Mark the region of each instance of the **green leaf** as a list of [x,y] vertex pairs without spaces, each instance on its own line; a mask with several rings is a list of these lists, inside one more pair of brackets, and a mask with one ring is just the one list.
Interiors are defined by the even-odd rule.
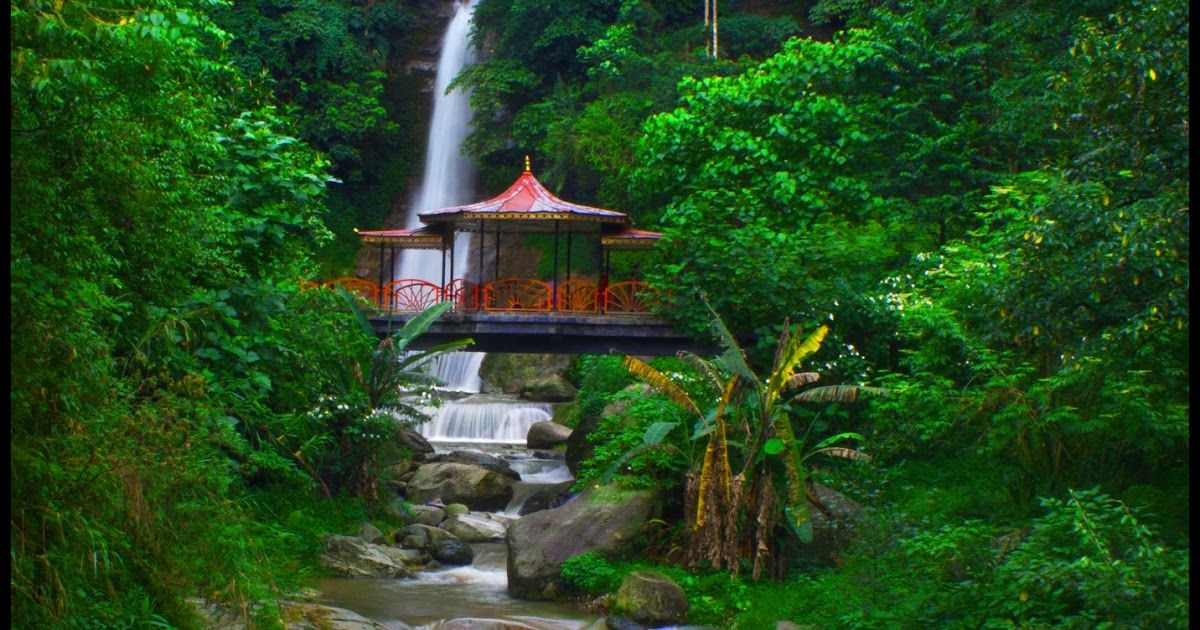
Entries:
[[785,449],[786,445],[784,441],[777,437],[768,439],[763,446],[764,453],[771,455],[776,455],[780,453]]
[[644,434],[643,439],[644,444],[649,445],[659,444],[665,436],[680,423],[674,422],[655,422],[648,426]]

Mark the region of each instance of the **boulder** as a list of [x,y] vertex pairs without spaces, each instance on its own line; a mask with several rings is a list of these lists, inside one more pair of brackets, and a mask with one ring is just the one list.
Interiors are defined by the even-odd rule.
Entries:
[[508,462],[500,458],[480,452],[456,450],[449,453],[440,454],[430,458],[428,462],[445,462],[465,464],[480,466],[516,481],[520,481],[520,475],[511,466]]
[[316,603],[284,602],[282,606],[286,630],[385,630],[387,627],[350,610]]
[[446,506],[445,511],[447,517],[452,517],[469,513],[469,508],[465,505],[461,503],[452,503]]
[[553,599],[565,593],[567,588],[560,575],[561,564],[567,559],[591,551],[613,556],[627,550],[628,543],[641,531],[643,524],[657,512],[658,499],[651,491],[632,491],[605,486],[589,489],[563,506],[530,514],[511,524],[506,535],[508,588],[509,595],[519,599]]
[[626,575],[615,596],[614,609],[617,613],[625,615],[636,622],[650,626],[677,624],[686,620],[688,604],[684,590],[666,576],[656,572],[633,572]]
[[575,399],[578,392],[574,386],[562,375],[555,375],[547,377],[531,380],[520,389],[520,397],[524,400],[546,402],[567,402]]
[[566,442],[572,434],[572,430],[565,426],[549,421],[535,422],[530,428],[527,434],[527,449],[551,449]]
[[809,507],[813,529],[813,539],[811,543],[796,545],[796,551],[802,563],[813,563],[823,566],[835,566],[838,559],[851,542],[855,522],[863,511],[862,506],[839,492],[820,484],[812,483],[811,489],[823,507],[824,511],[813,506]]
[[446,509],[428,505],[413,505],[401,500],[395,500],[388,508],[388,512],[399,519],[405,524],[421,524],[435,526],[446,518]]
[[351,577],[377,577],[390,578],[407,576],[409,572],[407,565],[410,556],[392,548],[368,543],[357,537],[334,535],[325,538],[325,548],[320,558],[322,564],[336,574]]
[[431,552],[439,541],[453,535],[437,527],[418,524],[413,524],[396,531],[393,536],[396,545],[403,548]]
[[566,502],[570,495],[570,488],[574,481],[566,481],[540,489],[529,496],[521,506],[519,513],[522,516],[536,512],[557,507]]
[[364,522],[360,527],[358,533],[359,538],[369,543],[380,544],[384,542],[384,537],[382,532],[370,522]]
[[414,460],[420,461],[434,453],[434,448],[420,433],[415,430],[410,428],[402,429],[397,435],[396,440],[398,444],[408,449],[413,455]]
[[473,549],[465,542],[459,539],[451,537],[447,537],[438,542],[431,555],[440,563],[448,565],[468,565],[472,564],[474,557]]
[[[279,601],[285,630],[383,630],[387,627],[347,609],[307,602]],[[246,630],[247,626],[243,611],[218,602],[212,602],[199,598],[187,598],[187,602],[203,619],[203,627],[218,630]],[[409,626],[402,623],[395,628],[408,630]],[[258,612],[259,607],[252,604],[250,613]]]
[[415,550],[426,553],[440,562],[447,564],[470,564],[473,559],[473,551],[469,545],[459,539],[449,532],[439,528],[426,525],[414,524],[405,527],[395,533],[394,538],[399,546],[406,549]]
[[485,393],[519,394],[528,382],[565,374],[570,368],[573,359],[570,355],[550,354],[490,353],[484,358],[480,368],[481,390]]
[[473,510],[486,511],[502,511],[512,498],[514,480],[477,465],[453,463],[423,464],[408,482],[407,499],[413,503],[423,503],[438,498],[447,503],[455,502],[464,504]]
[[506,532],[506,528],[504,524],[479,515],[467,514],[452,517],[441,523],[440,528],[449,532],[458,538],[466,542],[480,542],[499,541],[504,539]]

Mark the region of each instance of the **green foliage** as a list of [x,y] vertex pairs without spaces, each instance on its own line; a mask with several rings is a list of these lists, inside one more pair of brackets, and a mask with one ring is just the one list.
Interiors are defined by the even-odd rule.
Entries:
[[600,417],[603,408],[612,402],[612,397],[635,380],[622,365],[620,357],[607,355],[581,355],[572,370],[572,380],[578,384],[579,392],[576,399],[581,417],[596,418]]
[[660,439],[654,444],[663,448],[639,449],[633,457],[626,458],[626,454],[644,445],[647,435],[655,426],[665,424],[676,426],[683,425],[688,418],[678,407],[660,395],[645,395],[642,391],[621,391],[606,399],[623,407],[622,411],[602,417],[596,429],[587,435],[587,439],[595,445],[594,455],[583,463],[576,479],[576,488],[585,487],[603,479],[614,465],[620,464],[619,475],[622,484],[633,488],[654,488],[670,490],[679,486],[681,473],[688,470],[690,461],[694,458],[695,446],[681,437],[682,432],[672,432],[672,439],[664,442]]
[[1072,627],[1095,627],[1104,623],[1146,627],[1188,627],[1189,576],[1187,552],[1164,548],[1150,528],[1140,522],[1136,513],[1122,503],[1095,490],[1070,492],[1067,500],[1048,499],[1041,501],[1048,513],[1034,522],[1030,535],[996,571],[996,584],[990,591],[990,608],[1020,625],[1049,625]]
[[[12,613],[16,627],[198,626],[182,598],[202,594],[253,611],[257,625],[280,625],[274,600],[300,584],[297,555],[314,549],[315,534],[290,530],[288,513],[312,514],[310,493],[344,462],[328,460],[331,450],[377,447],[362,437],[392,426],[362,412],[369,399],[329,399],[347,358],[372,347],[334,294],[296,291],[295,278],[308,274],[310,252],[329,237],[321,221],[327,161],[297,137],[293,118],[264,102],[264,94],[220,57],[230,38],[189,1],[91,4],[18,3],[12,6],[11,339],[11,495]],[[328,430],[356,415],[368,419],[339,445]],[[269,509],[254,497],[280,498]]]
[[575,591],[591,595],[597,595],[613,592],[620,586],[622,576],[610,561],[593,551],[567,559],[561,566],[560,575],[569,588]]

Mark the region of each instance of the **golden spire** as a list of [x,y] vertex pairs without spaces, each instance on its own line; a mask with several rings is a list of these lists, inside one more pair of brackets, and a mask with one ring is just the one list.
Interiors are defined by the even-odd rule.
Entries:
[[525,171],[527,172],[531,172],[530,159],[529,155],[525,155]]

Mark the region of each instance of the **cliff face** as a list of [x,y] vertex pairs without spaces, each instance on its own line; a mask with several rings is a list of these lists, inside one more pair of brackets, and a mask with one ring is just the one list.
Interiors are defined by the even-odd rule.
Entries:
[[[410,127],[402,130],[411,147],[406,163],[398,170],[404,173],[402,182],[388,182],[384,184],[388,192],[385,196],[365,195],[351,203],[386,203],[387,209],[381,224],[355,226],[361,229],[396,229],[404,226],[407,211],[422,175],[422,161],[432,113],[433,89],[443,36],[455,9],[455,0],[392,0],[418,17],[415,28],[405,34],[402,40],[393,42],[386,62],[388,102],[392,109],[406,111]],[[381,261],[379,248],[360,246],[355,257],[354,276],[378,282]],[[391,251],[384,250],[382,263],[391,266]]]

